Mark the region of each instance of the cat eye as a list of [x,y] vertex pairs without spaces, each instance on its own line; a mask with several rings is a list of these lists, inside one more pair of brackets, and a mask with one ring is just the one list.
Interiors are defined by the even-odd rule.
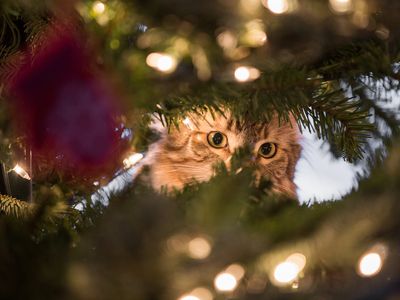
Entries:
[[267,159],[271,158],[275,156],[277,152],[277,146],[276,144],[267,142],[261,145],[258,151],[258,154],[264,158],[268,158]]
[[227,146],[227,136],[222,133],[218,131],[213,131],[207,134],[207,140],[210,145],[215,148],[223,148]]

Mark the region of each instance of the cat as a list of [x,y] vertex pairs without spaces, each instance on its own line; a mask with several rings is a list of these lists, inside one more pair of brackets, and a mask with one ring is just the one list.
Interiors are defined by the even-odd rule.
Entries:
[[293,181],[295,171],[295,167],[300,155],[301,147],[299,143],[300,135],[298,126],[291,114],[288,121],[279,120],[276,113],[269,122],[264,124],[260,123],[241,122],[234,120],[228,110],[222,113],[208,111],[202,115],[189,114],[177,128],[171,126],[169,133],[164,127],[160,140],[150,146],[145,163],[149,168],[149,180],[152,187],[159,191],[165,187],[169,192],[175,189],[180,190],[187,184],[207,181],[214,175],[215,165],[220,162],[225,163],[226,167],[230,169],[230,161],[235,151],[241,147],[251,147],[252,151],[251,163],[256,167],[255,178],[267,177],[271,182],[273,192],[283,194],[292,198],[296,198],[296,187]]

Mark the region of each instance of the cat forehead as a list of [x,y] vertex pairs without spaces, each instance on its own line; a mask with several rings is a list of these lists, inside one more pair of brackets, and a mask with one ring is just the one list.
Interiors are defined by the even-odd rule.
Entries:
[[296,122],[291,118],[287,121],[279,120],[278,116],[273,116],[270,121],[264,122],[252,123],[240,122],[234,119],[229,111],[227,111],[222,113],[213,112],[215,113],[208,112],[200,116],[198,115],[191,115],[186,119],[192,129],[195,129],[204,132],[215,131],[230,132],[228,133],[238,134],[246,136],[246,140],[249,142],[255,142],[262,139],[270,139],[275,141],[279,141],[281,140],[289,142],[294,142],[298,140],[298,136],[299,134]]

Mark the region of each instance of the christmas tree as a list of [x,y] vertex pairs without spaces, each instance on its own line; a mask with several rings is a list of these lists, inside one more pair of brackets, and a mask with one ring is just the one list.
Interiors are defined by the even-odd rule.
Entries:
[[[169,299],[192,300],[232,299],[396,299],[400,297],[400,201],[400,151],[398,106],[400,47],[399,2],[386,0],[229,0],[191,2],[182,0],[129,1],[125,0],[67,1],[4,0],[0,5],[0,110],[0,161],[0,299]],[[157,192],[135,177],[151,143],[158,139],[149,125],[155,117],[169,130],[179,127],[188,115],[201,115],[228,107],[235,119],[266,123],[276,114],[284,121],[293,116],[304,134],[313,133],[337,160],[344,160],[359,170],[357,187],[336,201],[319,202],[303,198],[301,203],[269,191],[269,181],[262,188],[253,185],[253,169],[242,162],[247,150],[235,152],[230,169],[220,165],[211,181],[187,185],[181,192]]]

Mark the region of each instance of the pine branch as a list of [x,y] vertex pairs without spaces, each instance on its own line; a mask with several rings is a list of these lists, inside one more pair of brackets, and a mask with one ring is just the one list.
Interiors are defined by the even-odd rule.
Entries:
[[261,79],[256,82],[243,85],[226,84],[222,85],[215,85],[202,95],[171,98],[167,100],[162,104],[157,106],[156,111],[166,127],[174,125],[181,121],[188,112],[201,115],[208,111],[213,110],[217,111],[224,107],[228,107],[236,119],[244,118],[256,122],[268,122],[275,111],[284,119],[288,119],[288,114],[292,113],[302,127],[306,128],[311,132],[315,132],[319,138],[334,142],[343,157],[350,161],[361,159],[364,151],[363,146],[374,128],[369,119],[370,115],[368,109],[364,107],[362,101],[347,97],[342,89],[336,88],[340,83],[333,81],[324,81],[318,76],[314,76],[315,72],[308,72],[303,69],[294,69],[288,68],[277,72],[264,74]]
[[30,204],[30,203],[19,200],[16,199],[10,196],[2,195],[0,195],[0,212],[5,214],[6,215],[14,217],[20,219],[25,219],[33,214],[34,210],[34,205]]

